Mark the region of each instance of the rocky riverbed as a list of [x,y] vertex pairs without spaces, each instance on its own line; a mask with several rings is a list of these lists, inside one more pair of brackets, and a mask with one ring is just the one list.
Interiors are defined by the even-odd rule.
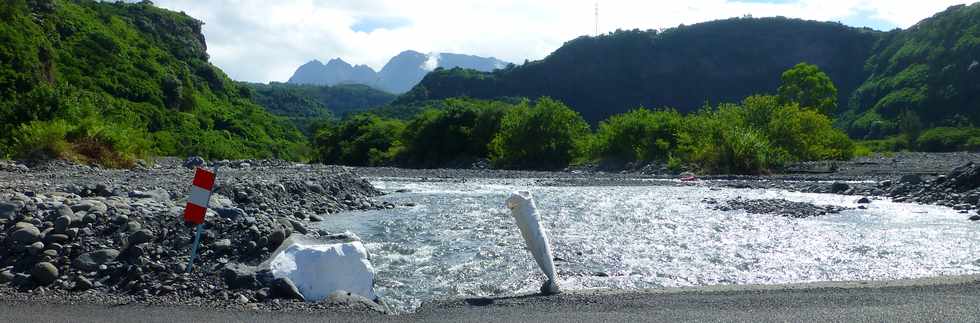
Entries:
[[193,237],[193,228],[180,220],[195,166],[206,164],[201,160],[192,160],[188,163],[172,159],[165,159],[130,170],[110,170],[56,161],[30,165],[0,161],[0,286],[0,298],[110,303],[182,304],[242,308],[273,308],[378,307],[348,298],[334,299],[318,303],[306,303],[292,299],[296,295],[269,280],[246,281],[262,275],[242,269],[263,261],[291,234],[301,234],[315,238],[338,238],[336,234],[315,229],[312,224],[332,213],[395,207],[371,199],[381,193],[347,168],[296,164],[278,161],[244,161],[207,164],[212,167],[221,166],[194,272],[185,273]]

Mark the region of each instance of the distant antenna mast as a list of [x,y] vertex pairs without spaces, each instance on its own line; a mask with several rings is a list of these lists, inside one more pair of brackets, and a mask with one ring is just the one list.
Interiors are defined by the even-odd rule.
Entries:
[[599,34],[599,4],[597,0],[595,3],[595,36],[597,37]]

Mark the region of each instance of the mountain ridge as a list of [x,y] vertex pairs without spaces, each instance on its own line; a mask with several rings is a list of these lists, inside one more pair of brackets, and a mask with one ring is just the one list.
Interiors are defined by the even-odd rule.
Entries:
[[286,83],[294,84],[317,85],[360,84],[368,85],[387,92],[399,94],[408,91],[424,77],[427,73],[436,68],[448,68],[461,67],[490,72],[495,69],[505,67],[508,63],[492,57],[483,57],[472,55],[434,52],[427,54],[411,50],[406,50],[393,57],[378,71],[366,65],[353,65],[340,58],[332,58],[325,64],[316,59],[300,65]]

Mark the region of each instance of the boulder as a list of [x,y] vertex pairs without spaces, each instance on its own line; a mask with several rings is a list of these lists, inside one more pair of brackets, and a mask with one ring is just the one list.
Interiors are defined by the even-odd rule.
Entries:
[[292,299],[302,301],[306,300],[303,295],[298,289],[291,279],[287,277],[280,277],[273,280],[271,284],[271,288],[272,296],[277,298],[286,299]]
[[232,249],[232,244],[231,240],[227,239],[222,239],[215,241],[212,246],[213,249],[217,252],[226,252]]
[[108,208],[103,202],[95,200],[84,200],[75,205],[71,206],[71,210],[75,212],[83,211],[88,213],[105,214]]
[[50,284],[57,280],[59,273],[58,269],[52,264],[48,262],[40,262],[35,265],[31,271],[31,279],[36,283],[41,286],[45,286]]
[[0,218],[12,220],[15,218],[17,207],[15,204],[8,202],[0,202]]
[[236,220],[242,217],[245,217],[246,215],[245,211],[239,208],[235,207],[220,207],[212,209],[221,217]]
[[148,229],[143,229],[135,232],[128,237],[127,240],[130,246],[134,246],[145,243],[153,241],[154,237],[153,232]]
[[31,244],[27,246],[27,250],[30,255],[35,256],[39,255],[44,249],[44,245],[42,242],[38,241]]
[[920,175],[916,174],[908,174],[902,176],[899,182],[901,183],[905,183],[915,185],[921,184],[923,181]]
[[857,199],[857,203],[862,204],[867,204],[871,203],[871,201],[870,199],[866,197],[863,197],[858,200]]
[[93,283],[90,280],[83,276],[78,276],[75,280],[74,290],[79,291],[85,291],[90,289],[93,287]]
[[850,189],[850,185],[840,182],[836,182],[830,185],[830,192],[833,193],[838,194],[843,193],[846,191]]
[[342,306],[354,309],[365,310],[372,310],[380,312],[385,312],[383,306],[367,298],[353,293],[342,290],[339,290],[330,294],[327,299],[328,303],[334,306]]
[[99,269],[99,266],[114,261],[119,255],[119,251],[114,249],[102,249],[82,254],[75,259],[72,264],[74,267],[84,271],[94,271]]
[[261,288],[261,284],[257,278],[256,273],[257,269],[254,267],[238,263],[228,263],[222,271],[222,277],[230,289],[256,289]]
[[206,162],[202,157],[198,156],[191,156],[187,158],[183,164],[183,167],[190,169],[194,169],[196,167],[202,167],[204,166]]
[[32,224],[20,222],[22,223],[17,223],[20,227],[16,229],[10,234],[8,239],[12,239],[13,241],[22,245],[28,245],[37,241],[41,239],[41,233],[39,229]]
[[161,202],[165,202],[170,201],[170,194],[166,190],[160,189],[154,189],[156,190],[145,191],[141,191],[135,190],[128,193],[130,198],[139,199],[150,199]]
[[[59,233],[64,233],[71,227],[73,219],[72,218],[73,214],[70,216],[64,214],[55,219],[54,224],[54,228],[55,228],[54,232]],[[66,207],[62,207],[69,212],[71,212],[70,208]]]

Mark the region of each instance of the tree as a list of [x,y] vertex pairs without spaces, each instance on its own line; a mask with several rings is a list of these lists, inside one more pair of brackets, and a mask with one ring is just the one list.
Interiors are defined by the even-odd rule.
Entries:
[[623,114],[614,115],[604,121],[600,122],[596,136],[597,152],[600,158],[612,158],[624,161],[643,161],[666,160],[671,149],[676,148],[677,140],[676,136],[683,120],[679,113],[671,109],[653,111],[643,108],[639,108]]
[[523,106],[508,111],[501,121],[500,129],[490,144],[490,159],[496,168],[557,169],[565,167],[576,158],[583,156],[590,137],[590,127],[578,113],[561,103],[549,98],[542,98],[533,107]]
[[838,106],[837,97],[838,95],[837,88],[829,77],[815,65],[804,63],[800,63],[783,73],[781,79],[781,84],[778,89],[778,93],[781,101],[785,103],[793,102],[797,103],[802,107],[815,109],[828,116],[833,114]]

